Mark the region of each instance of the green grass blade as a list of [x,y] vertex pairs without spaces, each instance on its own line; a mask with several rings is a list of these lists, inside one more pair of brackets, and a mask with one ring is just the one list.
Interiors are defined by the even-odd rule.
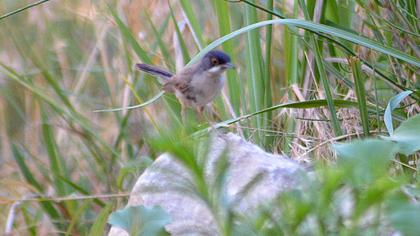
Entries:
[[[44,189],[42,185],[38,182],[30,170],[25,161],[25,157],[24,156],[15,144],[12,144],[12,150],[13,156],[19,167],[27,182],[33,186],[35,188],[41,193],[43,193]],[[45,211],[51,219],[54,224],[55,225],[60,229],[64,229],[65,225],[61,224],[60,221],[61,217],[60,214],[54,207],[50,202],[42,201],[40,203],[41,206]]]
[[[272,55],[273,29],[272,25],[267,26],[265,38],[266,38],[265,47],[265,55],[264,74],[263,72],[264,78],[264,107],[268,107],[272,106],[272,100],[273,102],[272,93],[272,88],[273,90],[271,75],[272,62],[271,59]],[[271,128],[272,117],[272,113],[268,112],[266,117],[264,121],[265,122],[264,127]],[[268,10],[272,11],[274,7],[274,0],[267,0],[266,6]],[[272,20],[273,17],[271,13],[267,15],[267,20]],[[270,140],[266,140],[266,143],[272,143],[272,138],[268,139]]]
[[185,41],[182,33],[179,28],[178,23],[176,20],[173,10],[171,5],[169,4],[170,11],[171,15],[171,18],[173,22],[177,36],[178,40],[180,44],[181,50],[183,56],[184,64],[191,60],[190,54],[189,53],[188,48]]
[[90,236],[104,235],[104,230],[106,227],[108,217],[112,210],[113,206],[113,204],[109,204],[104,207],[96,218],[96,219],[90,230],[89,235]]
[[14,15],[31,8],[36,6],[39,5],[40,5],[49,1],[51,0],[40,0],[40,1],[32,3],[33,4],[28,4],[27,6],[23,7],[9,13],[5,14],[1,16],[0,15],[0,20],[1,20]]
[[143,103],[131,106],[125,107],[116,108],[104,109],[95,110],[92,112],[112,112],[129,110],[134,109],[141,108],[149,105],[153,103],[159,99],[161,97],[162,97],[165,92],[163,91],[160,92],[150,99]]
[[62,175],[67,175],[67,168],[62,164],[64,163],[58,149],[51,126],[48,122],[47,114],[43,108],[41,111],[42,120],[43,124],[42,125],[43,141],[47,151],[51,170],[52,174],[52,179],[54,182],[55,190],[58,195],[63,196],[67,194],[66,189],[62,181],[55,177]]
[[78,233],[74,229],[77,224],[77,222],[79,222],[83,221],[83,215],[91,205],[91,200],[86,200],[88,201],[82,201],[77,208],[74,209],[75,211],[74,215],[73,215],[69,224],[66,231],[65,236],[68,236],[73,235]]
[[351,66],[354,79],[355,89],[356,94],[358,103],[359,105],[359,111],[362,124],[364,133],[364,136],[369,136],[369,121],[368,112],[366,104],[365,85],[364,78],[362,74],[360,61],[357,58],[353,57],[349,59],[350,66]]
[[13,156],[21,172],[25,178],[27,182],[33,186],[37,191],[42,192],[44,191],[44,189],[42,185],[38,182],[30,170],[25,161],[25,158],[21,152],[15,144],[12,145],[12,150]]
[[368,48],[394,57],[402,60],[406,62],[414,65],[420,68],[420,59],[407,54],[403,52],[388,46],[383,45],[375,41],[365,37],[333,27],[298,19],[277,19],[275,20],[262,21],[254,24],[248,25],[242,28],[220,38],[214,41],[202,50],[194,57],[191,62],[195,62],[204,55],[204,54],[220,45],[225,42],[242,34],[255,29],[269,25],[274,24],[293,26],[304,29],[314,32],[325,34],[347,40],[355,44],[363,46]]
[[205,43],[202,36],[203,34],[202,30],[201,29],[200,23],[193,10],[191,2],[188,0],[181,0],[180,2],[184,12],[192,28],[192,32],[197,43],[199,48],[201,49]]
[[152,64],[152,62],[148,54],[140,45],[132,34],[131,32],[114,10],[113,11],[110,7],[110,11],[118,27],[124,38],[129,44],[132,48],[136,54],[142,61],[144,63],[148,64]]
[[[218,123],[221,124],[232,124],[242,120],[250,118],[254,116],[262,114],[267,112],[276,110],[282,108],[306,109],[315,108],[319,108],[328,106],[328,101],[324,99],[320,100],[314,100],[299,102],[295,102],[280,104],[264,109],[261,110],[250,114],[239,117],[237,119],[233,119],[229,120],[226,122]],[[334,106],[342,108],[357,107],[358,103],[356,102],[344,100],[333,100]]]
[[[79,114],[74,112],[70,112],[63,108],[63,106],[57,103],[46,94],[41,91],[40,89],[33,85],[26,82],[23,77],[18,74],[12,69],[4,64],[0,63],[0,68],[5,69],[1,72],[6,76],[19,84],[33,93],[40,98],[49,105],[59,114],[66,118],[76,122],[90,135],[94,137],[96,141],[102,144],[110,153],[114,155],[118,155],[113,148],[109,146],[100,136],[97,132],[92,129],[90,125],[86,122],[86,118],[83,117]],[[101,162],[97,164],[102,164]]]
[[147,15],[147,18],[150,25],[155,36],[155,38],[157,42],[164,59],[165,62],[168,69],[174,71],[175,67],[175,64],[169,51],[169,50],[166,45],[165,42],[163,42],[162,38],[159,32],[152,21],[149,15]]
[[[326,98],[328,103],[328,107],[332,120],[332,127],[336,136],[342,136],[342,131],[337,116],[335,107],[333,103],[333,97],[331,92],[330,85],[324,65],[322,58],[322,54],[321,49],[316,40],[314,35],[309,34],[310,44],[312,48],[315,60],[318,73],[322,83]],[[305,3],[302,0],[298,0],[304,13],[306,19],[309,19],[309,15],[308,10]],[[320,42],[321,46],[322,46],[322,41]]]
[[[238,80],[237,76],[235,76],[236,72],[233,70],[228,70],[227,73],[227,81],[230,101],[234,110],[236,114],[240,114],[240,102],[241,102],[240,98],[241,86]],[[229,16],[229,12],[228,3],[225,1],[214,1],[215,9],[218,18],[218,22],[219,32],[220,36],[229,34],[231,31],[231,23],[230,18],[225,16]],[[223,46],[223,50],[229,55],[234,56],[234,47],[232,42],[228,41]]]
[[[323,99],[319,100],[314,100],[299,102],[293,102],[274,105],[274,106],[257,111],[256,112],[241,116],[237,118],[231,119],[215,124],[212,128],[224,127],[241,121],[267,112],[271,112],[278,109],[289,108],[300,109],[304,109],[319,108],[328,106],[327,100]],[[359,103],[355,102],[346,100],[333,100],[335,106],[341,108],[350,108],[357,107]],[[204,129],[194,133],[193,136],[197,137],[202,135],[206,133],[212,129],[210,129]]]
[[[288,27],[284,27],[284,78],[282,85],[287,88],[289,88],[294,84],[298,84],[302,86],[298,79],[298,63],[299,43],[297,33],[295,30],[292,30]],[[295,119],[288,117],[285,126],[285,130],[290,133],[294,132],[296,128],[296,124]],[[292,142],[293,137],[285,137],[283,144],[283,149],[285,153],[289,153],[290,149],[290,145],[287,145]],[[299,10],[297,1],[294,1],[293,13],[293,17],[298,17],[298,10]],[[290,90],[289,95],[289,99],[293,99],[293,94]]]
[[[265,107],[264,101],[264,97],[265,91],[264,92],[265,85],[263,67],[263,61],[260,38],[258,31],[248,31],[246,39],[247,65],[247,74],[249,75],[248,82],[248,88],[250,100],[249,101],[249,111],[254,112],[259,110]],[[264,142],[262,135],[263,134],[259,131],[264,128],[264,122],[266,113],[264,116],[256,117],[256,119],[252,120],[253,127],[256,127],[257,131],[256,136],[256,143],[263,144]],[[245,12],[246,20],[247,24],[251,24],[258,21],[256,10],[253,6],[245,6]]]

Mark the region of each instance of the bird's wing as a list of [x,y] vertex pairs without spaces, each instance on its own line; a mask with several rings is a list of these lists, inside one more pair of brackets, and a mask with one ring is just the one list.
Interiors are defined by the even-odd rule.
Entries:
[[168,92],[174,92],[174,90],[178,90],[182,93],[184,93],[188,91],[191,91],[191,82],[193,78],[193,77],[197,70],[197,66],[193,64],[193,66],[185,68],[172,77],[171,79],[164,83],[164,90]]

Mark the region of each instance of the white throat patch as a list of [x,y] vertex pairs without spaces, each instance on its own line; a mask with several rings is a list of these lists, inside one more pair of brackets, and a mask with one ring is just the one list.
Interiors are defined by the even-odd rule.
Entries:
[[225,69],[221,66],[220,65],[218,66],[213,67],[207,71],[210,73],[213,74],[218,74],[222,73]]

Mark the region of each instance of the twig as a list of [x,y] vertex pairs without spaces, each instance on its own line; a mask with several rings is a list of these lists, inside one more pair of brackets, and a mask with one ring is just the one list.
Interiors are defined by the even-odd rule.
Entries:
[[42,197],[33,198],[13,199],[8,199],[9,202],[15,202],[12,204],[27,202],[43,202],[47,201],[56,202],[68,201],[79,200],[85,200],[101,198],[113,198],[126,197],[130,195],[130,193],[118,193],[116,194],[109,194],[89,195],[85,196],[73,195],[61,197],[50,197],[46,198]]

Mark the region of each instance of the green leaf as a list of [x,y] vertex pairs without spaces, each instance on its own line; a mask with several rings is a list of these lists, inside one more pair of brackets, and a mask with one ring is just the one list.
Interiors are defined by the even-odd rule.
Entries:
[[108,223],[115,227],[121,228],[128,232],[133,236],[165,236],[170,234],[165,230],[164,226],[170,223],[171,219],[169,214],[159,206],[154,206],[150,208],[143,206],[137,206],[133,207],[129,207],[115,212],[110,215],[108,219]]
[[392,141],[376,139],[367,139],[363,140],[359,140],[347,143],[332,145],[340,158],[339,161],[339,165],[344,167],[349,173],[349,179],[356,185],[371,183],[385,174],[389,161],[393,159],[399,147]]
[[392,133],[390,137],[383,137],[384,139],[391,140],[397,143],[399,148],[397,151],[405,155],[410,155],[414,153],[420,149],[420,115],[416,115],[401,123],[401,125]]
[[415,236],[419,235],[419,228],[420,210],[420,206],[417,204],[411,204],[406,201],[401,195],[399,198],[394,198],[389,201],[389,205],[387,210],[389,219],[393,227],[402,233],[402,235],[409,236]]
[[392,97],[388,103],[387,107],[385,111],[384,117],[384,121],[389,134],[392,135],[393,131],[392,116],[392,111],[397,108],[399,107],[399,103],[413,92],[411,91],[404,91],[393,97]]

